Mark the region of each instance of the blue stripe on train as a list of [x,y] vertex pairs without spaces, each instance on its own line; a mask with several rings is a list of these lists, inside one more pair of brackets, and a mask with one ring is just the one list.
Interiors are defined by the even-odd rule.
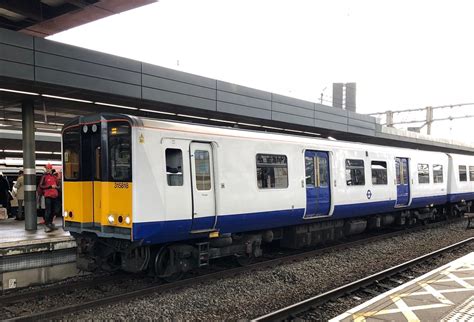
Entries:
[[466,193],[450,194],[448,195],[448,199],[450,203],[454,203],[459,202],[463,200],[474,200],[474,192],[469,192],[471,193]]
[[[303,219],[305,208],[295,209],[228,215],[222,215],[217,217],[217,224],[216,228],[222,233],[231,233],[274,228],[301,224],[310,222],[318,219],[317,217],[310,219]],[[212,227],[216,217],[204,217],[196,220],[193,228],[193,223],[192,219],[156,222],[136,223],[133,226],[133,236],[134,240],[142,240],[148,244],[172,242],[202,237],[206,237],[206,234],[190,234],[190,231],[197,228]],[[398,209],[394,209],[395,205],[395,201],[381,201],[355,204],[339,205],[335,206],[334,212],[330,219],[342,219],[382,213],[392,212],[396,210],[425,207],[432,204],[437,205],[444,204],[448,201],[448,196],[434,196],[432,197],[414,198],[410,207]],[[463,199],[468,200],[474,200],[474,193],[450,196],[451,200]]]
[[[274,211],[218,216],[217,229],[222,233],[230,233],[264,229],[293,225],[299,222],[303,222],[304,208],[300,209],[295,209]],[[192,226],[192,219],[186,220],[165,221],[159,222],[135,223],[133,226],[133,232],[134,240],[139,240],[143,239],[146,243],[161,243],[196,238],[205,236],[208,234],[190,234]],[[197,218],[199,228],[206,227],[212,227],[214,222],[214,217]],[[203,224],[208,222],[208,225]]]
[[448,198],[445,194],[440,196],[425,197],[417,198],[413,198],[411,203],[410,208],[420,208],[428,206],[432,204],[435,205],[440,205],[445,204],[448,202]]

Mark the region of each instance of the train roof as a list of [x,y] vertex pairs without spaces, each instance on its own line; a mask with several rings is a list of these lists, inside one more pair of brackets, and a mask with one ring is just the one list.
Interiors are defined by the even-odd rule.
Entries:
[[[64,125],[63,130],[74,125],[104,121],[117,120],[127,120],[133,127],[144,128],[148,128],[167,131],[171,131],[195,133],[210,136],[233,137],[237,139],[247,139],[268,140],[292,143],[295,144],[309,144],[314,145],[317,141],[323,146],[346,148],[363,150],[369,147],[376,149],[381,152],[392,152],[394,147],[366,143],[338,140],[330,138],[323,138],[316,135],[312,136],[309,132],[295,133],[279,133],[267,131],[273,129],[270,127],[264,128],[266,131],[240,128],[233,126],[222,126],[174,120],[167,120],[128,115],[116,113],[101,113],[99,114],[77,117]],[[430,151],[419,149],[404,148],[396,147],[396,149],[408,152],[418,151],[425,153],[441,153],[468,157],[469,155]]]
[[[377,149],[381,152],[393,151],[392,147],[378,145],[358,142],[345,141],[314,136],[311,137],[296,133],[284,133],[286,134],[257,130],[245,129],[234,127],[227,127],[204,124],[191,123],[182,121],[166,120],[161,120],[132,116],[128,117],[140,120],[133,123],[137,124],[143,124],[136,127],[150,128],[159,130],[195,133],[211,136],[217,136],[232,137],[242,139],[253,139],[268,140],[300,144],[309,144],[313,145],[318,141],[324,146],[358,149],[362,150],[369,146]],[[425,153],[444,153],[431,151],[401,148],[396,147],[398,150],[413,151],[421,151]]]

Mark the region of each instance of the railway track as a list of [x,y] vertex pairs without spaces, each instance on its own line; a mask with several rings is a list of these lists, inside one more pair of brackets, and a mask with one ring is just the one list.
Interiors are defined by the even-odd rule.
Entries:
[[445,253],[462,247],[470,243],[474,242],[474,236],[455,244],[448,246],[393,267],[356,281],[342,286],[324,293],[289,306],[256,318],[251,321],[276,321],[293,320],[299,315],[321,306],[328,302],[355,292],[361,290],[371,293],[370,286],[380,287],[380,285],[385,286],[383,281],[392,278],[398,274],[400,274],[413,267]]
[[0,297],[0,309],[11,304],[22,301],[48,296],[65,292],[70,292],[74,290],[96,287],[121,280],[130,275],[130,274],[117,273],[119,274],[107,275],[101,275],[85,281],[85,280],[49,286],[46,287],[28,291],[18,291],[9,293]]
[[[221,278],[229,277],[248,272],[276,266],[286,263],[299,261],[326,253],[348,248],[419,231],[433,228],[462,220],[463,219],[454,219],[454,220],[435,223],[368,237],[349,242],[346,242],[308,251],[283,256],[278,258],[268,259],[243,267],[232,268],[188,278],[175,282],[167,284],[160,282],[153,282],[142,288],[130,291],[125,291],[119,294],[105,296],[101,298],[58,307],[48,310],[27,315],[23,315],[8,319],[5,321],[35,321],[43,319],[49,319],[66,315],[84,310],[88,310],[105,305],[126,301],[146,295],[163,293],[164,292],[211,281]],[[6,296],[0,297],[0,309],[8,303],[13,303],[17,301],[26,301],[30,298],[36,298],[39,296],[47,296],[64,292],[71,292],[72,289],[79,288],[96,287],[98,283],[103,284],[110,283],[120,280],[124,275],[115,277],[111,276],[105,280],[96,280],[80,283],[56,286],[46,288],[35,291],[12,294]]]

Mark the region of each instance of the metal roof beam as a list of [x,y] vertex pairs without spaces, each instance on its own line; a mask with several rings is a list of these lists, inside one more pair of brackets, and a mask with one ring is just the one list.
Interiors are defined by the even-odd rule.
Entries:
[[14,23],[14,21],[7,19],[3,17],[0,17],[0,28],[4,28],[17,31],[27,27],[31,25],[31,22],[27,21],[28,20],[16,21]]
[[2,0],[0,3],[0,7],[9,11],[19,14],[32,20],[36,22],[42,21],[50,18],[51,16],[49,12],[48,7],[39,0],[20,1],[16,0]]
[[98,2],[97,0],[95,2],[94,0],[92,1],[74,0],[66,0],[64,1],[79,8],[84,8],[92,4],[94,4]]

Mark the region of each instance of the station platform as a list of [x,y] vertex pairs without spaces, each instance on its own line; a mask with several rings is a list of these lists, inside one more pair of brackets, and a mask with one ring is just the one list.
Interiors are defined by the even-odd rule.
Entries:
[[398,287],[374,298],[330,320],[330,322],[343,321],[441,321],[474,321],[474,251],[466,256],[462,257]]
[[12,219],[0,220],[0,290],[22,287],[38,284],[43,284],[78,275],[76,264],[76,243],[72,236],[61,228],[62,226],[61,219],[57,219],[55,223],[58,229],[53,232],[49,233],[44,232],[44,225],[38,224],[38,231],[29,232],[24,229],[24,222]]

